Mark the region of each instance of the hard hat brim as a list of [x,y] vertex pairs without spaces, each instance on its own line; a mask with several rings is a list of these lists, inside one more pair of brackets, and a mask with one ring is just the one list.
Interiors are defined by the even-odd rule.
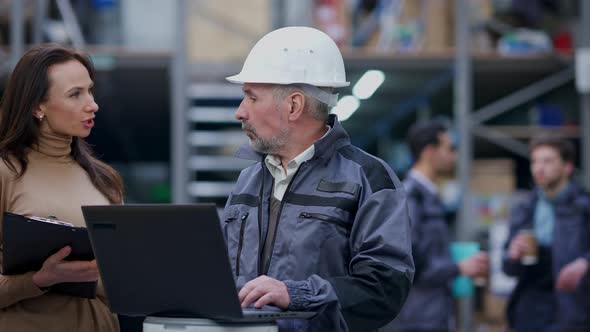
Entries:
[[309,81],[302,81],[286,80],[282,81],[278,80],[266,80],[258,78],[250,77],[246,77],[240,74],[231,76],[227,77],[226,76],[226,80],[232,83],[240,84],[249,83],[275,84],[283,85],[294,84],[307,84],[319,87],[332,87],[336,88],[349,86],[351,82],[331,82]]

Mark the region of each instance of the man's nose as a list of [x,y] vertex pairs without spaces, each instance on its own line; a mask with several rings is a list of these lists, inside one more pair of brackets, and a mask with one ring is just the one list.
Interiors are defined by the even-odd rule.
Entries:
[[235,113],[235,118],[240,121],[247,119],[247,112],[245,111],[245,107],[243,106],[244,102],[243,100],[242,100]]

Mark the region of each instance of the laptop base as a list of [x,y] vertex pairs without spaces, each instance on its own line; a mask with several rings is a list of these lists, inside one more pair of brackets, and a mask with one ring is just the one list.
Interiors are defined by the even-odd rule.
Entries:
[[279,332],[276,323],[270,322],[247,323],[241,322],[218,322],[207,319],[185,318],[171,318],[147,316],[143,324],[143,332],[169,332],[173,331],[194,332]]

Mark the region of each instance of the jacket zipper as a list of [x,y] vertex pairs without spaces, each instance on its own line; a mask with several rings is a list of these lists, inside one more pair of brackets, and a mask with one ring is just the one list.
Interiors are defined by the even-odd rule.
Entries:
[[[258,275],[262,275],[262,268],[260,260],[260,254],[262,251],[263,247],[262,224],[262,207],[263,203],[264,185],[264,181],[265,173],[263,168],[262,174],[262,178],[260,191],[259,195],[258,214],[258,220],[259,240],[258,242],[259,246],[257,263],[257,267]],[[261,166],[264,167],[264,165]]]
[[247,211],[241,218],[240,233],[236,261],[236,276],[240,276],[240,261],[243,244],[244,237],[245,227],[249,213]]
[[323,214],[318,213],[314,213],[302,212],[300,215],[301,218],[310,219],[316,219],[327,222],[331,223],[339,227],[343,228],[347,231],[350,231],[350,226],[343,221],[339,219]]
[[[276,239],[276,235],[278,231],[279,225],[284,204],[286,198],[290,192],[290,189],[292,185],[300,170],[305,166],[306,162],[305,162],[303,163],[302,163],[293,176],[286,189],[285,193],[281,202],[277,216],[277,223],[273,236],[271,248],[271,254],[274,249],[274,247]],[[266,265],[264,268],[263,274],[267,276],[270,266],[270,264],[272,260],[272,253],[271,255],[266,263]]]

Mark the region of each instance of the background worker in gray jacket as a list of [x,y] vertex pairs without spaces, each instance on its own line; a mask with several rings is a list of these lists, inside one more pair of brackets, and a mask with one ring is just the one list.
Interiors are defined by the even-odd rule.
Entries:
[[450,288],[451,280],[460,274],[471,277],[486,275],[488,268],[487,254],[479,253],[457,264],[451,260],[449,247],[451,239],[448,225],[444,217],[444,208],[435,182],[443,176],[452,172],[455,166],[456,154],[446,127],[439,122],[426,122],[414,125],[408,132],[407,141],[413,155],[415,162],[404,183],[408,194],[408,203],[412,225],[412,247],[416,270],[413,287],[402,311],[392,325],[394,331],[448,331],[452,329],[454,303]]
[[393,171],[382,161],[351,145],[348,135],[333,115],[328,116],[328,108],[335,105],[337,96],[332,94],[331,89],[347,85],[342,57],[335,43],[320,30],[302,27],[289,27],[273,31],[262,38],[250,52],[240,73],[227,79],[232,82],[243,84],[244,99],[235,114],[250,141],[237,152],[238,157],[254,160],[252,165],[242,171],[225,207],[222,223],[242,305],[259,307],[270,304],[286,309],[318,312],[311,320],[284,320],[279,322],[280,331],[371,331],[387,323],[397,315],[409,291],[414,270],[411,254],[410,229],[405,193]]
[[[518,278],[518,283],[511,296],[508,311],[509,322],[516,332],[539,331],[554,331],[565,332],[590,331],[590,195],[581,188],[571,177],[574,169],[575,151],[573,144],[565,140],[553,137],[535,138],[531,143],[531,170],[536,188],[524,203],[514,208],[511,214],[510,234],[506,244],[506,252],[503,264],[504,273]],[[531,252],[531,246],[537,247],[537,262],[529,265],[522,263],[524,255]],[[521,230],[533,231],[536,245],[530,242]]]

